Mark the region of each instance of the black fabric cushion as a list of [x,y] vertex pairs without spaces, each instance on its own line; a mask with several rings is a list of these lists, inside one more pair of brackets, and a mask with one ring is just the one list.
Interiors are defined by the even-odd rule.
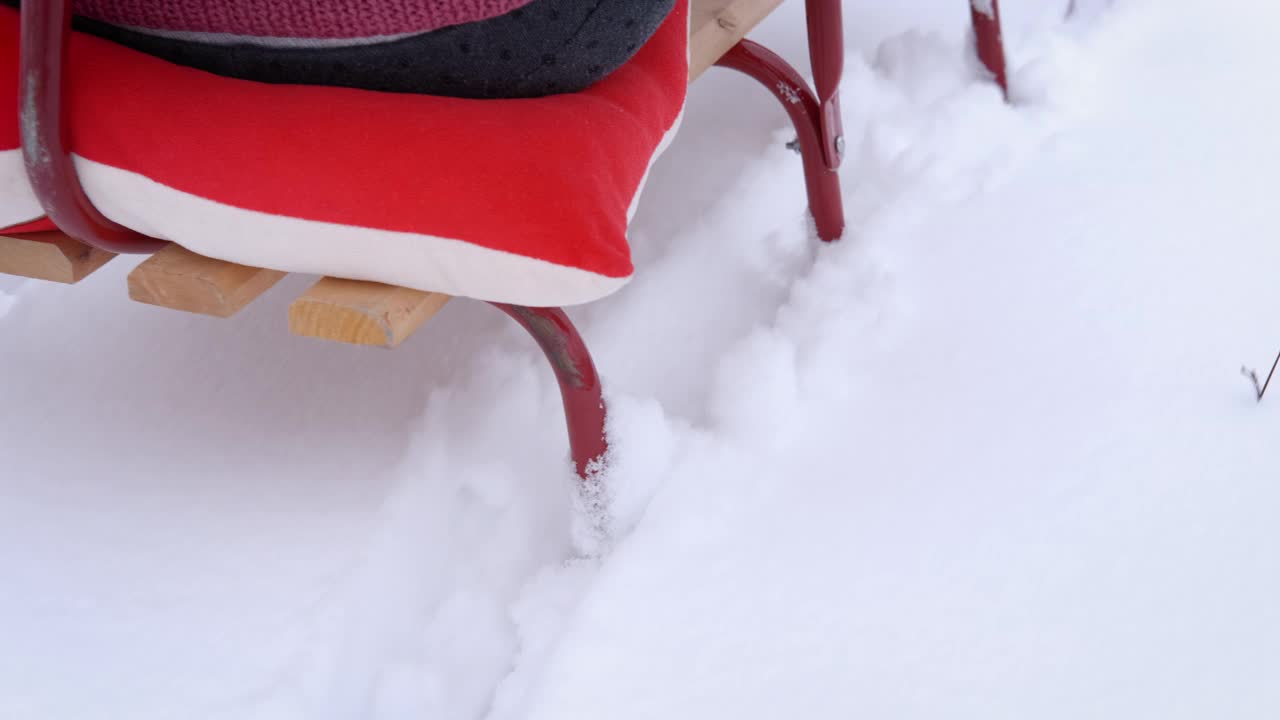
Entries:
[[217,44],[152,35],[84,18],[75,19],[76,28],[179,64],[230,77],[273,83],[330,85],[376,90],[474,98],[536,97],[585,89],[625,63],[658,28],[676,0],[536,0],[502,16],[380,43],[332,47],[269,47],[252,44]]

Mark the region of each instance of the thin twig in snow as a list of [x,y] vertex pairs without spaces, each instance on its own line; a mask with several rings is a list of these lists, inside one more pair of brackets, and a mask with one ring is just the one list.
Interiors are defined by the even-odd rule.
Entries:
[[1257,402],[1261,402],[1278,367],[1280,367],[1280,354],[1278,354],[1274,363],[1265,381],[1261,383],[1256,371],[1242,366],[1242,373],[1252,381],[1255,390]]

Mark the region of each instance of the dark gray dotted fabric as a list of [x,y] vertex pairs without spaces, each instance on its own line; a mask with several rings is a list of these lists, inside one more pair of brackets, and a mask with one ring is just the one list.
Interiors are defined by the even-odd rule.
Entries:
[[528,5],[498,17],[371,45],[311,48],[277,48],[243,44],[225,45],[158,37],[78,17],[76,28],[179,64],[230,77],[273,83],[328,85],[386,91],[474,98],[535,97],[581,90],[597,82],[629,60],[668,16],[676,0],[535,0]]

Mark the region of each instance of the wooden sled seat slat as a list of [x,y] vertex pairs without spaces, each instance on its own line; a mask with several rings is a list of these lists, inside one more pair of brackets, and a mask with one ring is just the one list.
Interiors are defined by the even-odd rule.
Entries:
[[288,313],[290,331],[297,335],[354,344],[391,348],[396,347],[438,312],[451,299],[448,295],[371,282],[324,277],[291,303]]
[[287,273],[236,264],[199,255],[175,244],[170,244],[149,257],[132,270],[128,277],[129,297],[136,301],[166,308],[224,318],[232,316],[278,282]]
[[69,284],[77,283],[115,257],[115,254],[80,242],[60,232],[43,232],[30,234],[0,236],[0,273]]

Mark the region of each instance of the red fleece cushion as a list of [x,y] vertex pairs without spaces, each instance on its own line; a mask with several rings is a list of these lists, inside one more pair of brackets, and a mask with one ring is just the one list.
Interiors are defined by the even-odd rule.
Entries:
[[[633,272],[626,237],[628,210],[656,151],[682,111],[687,82],[687,3],[682,1],[661,29],[627,65],[597,85],[579,93],[534,99],[474,100],[307,86],[273,85],[230,79],[174,65],[81,33],[73,33],[69,76],[71,145],[77,156],[137,173],[163,185],[227,205],[275,215],[463,240],[475,245],[622,279]],[[0,114],[0,151],[17,147],[18,12],[0,7],[0,92],[16,104]]]

